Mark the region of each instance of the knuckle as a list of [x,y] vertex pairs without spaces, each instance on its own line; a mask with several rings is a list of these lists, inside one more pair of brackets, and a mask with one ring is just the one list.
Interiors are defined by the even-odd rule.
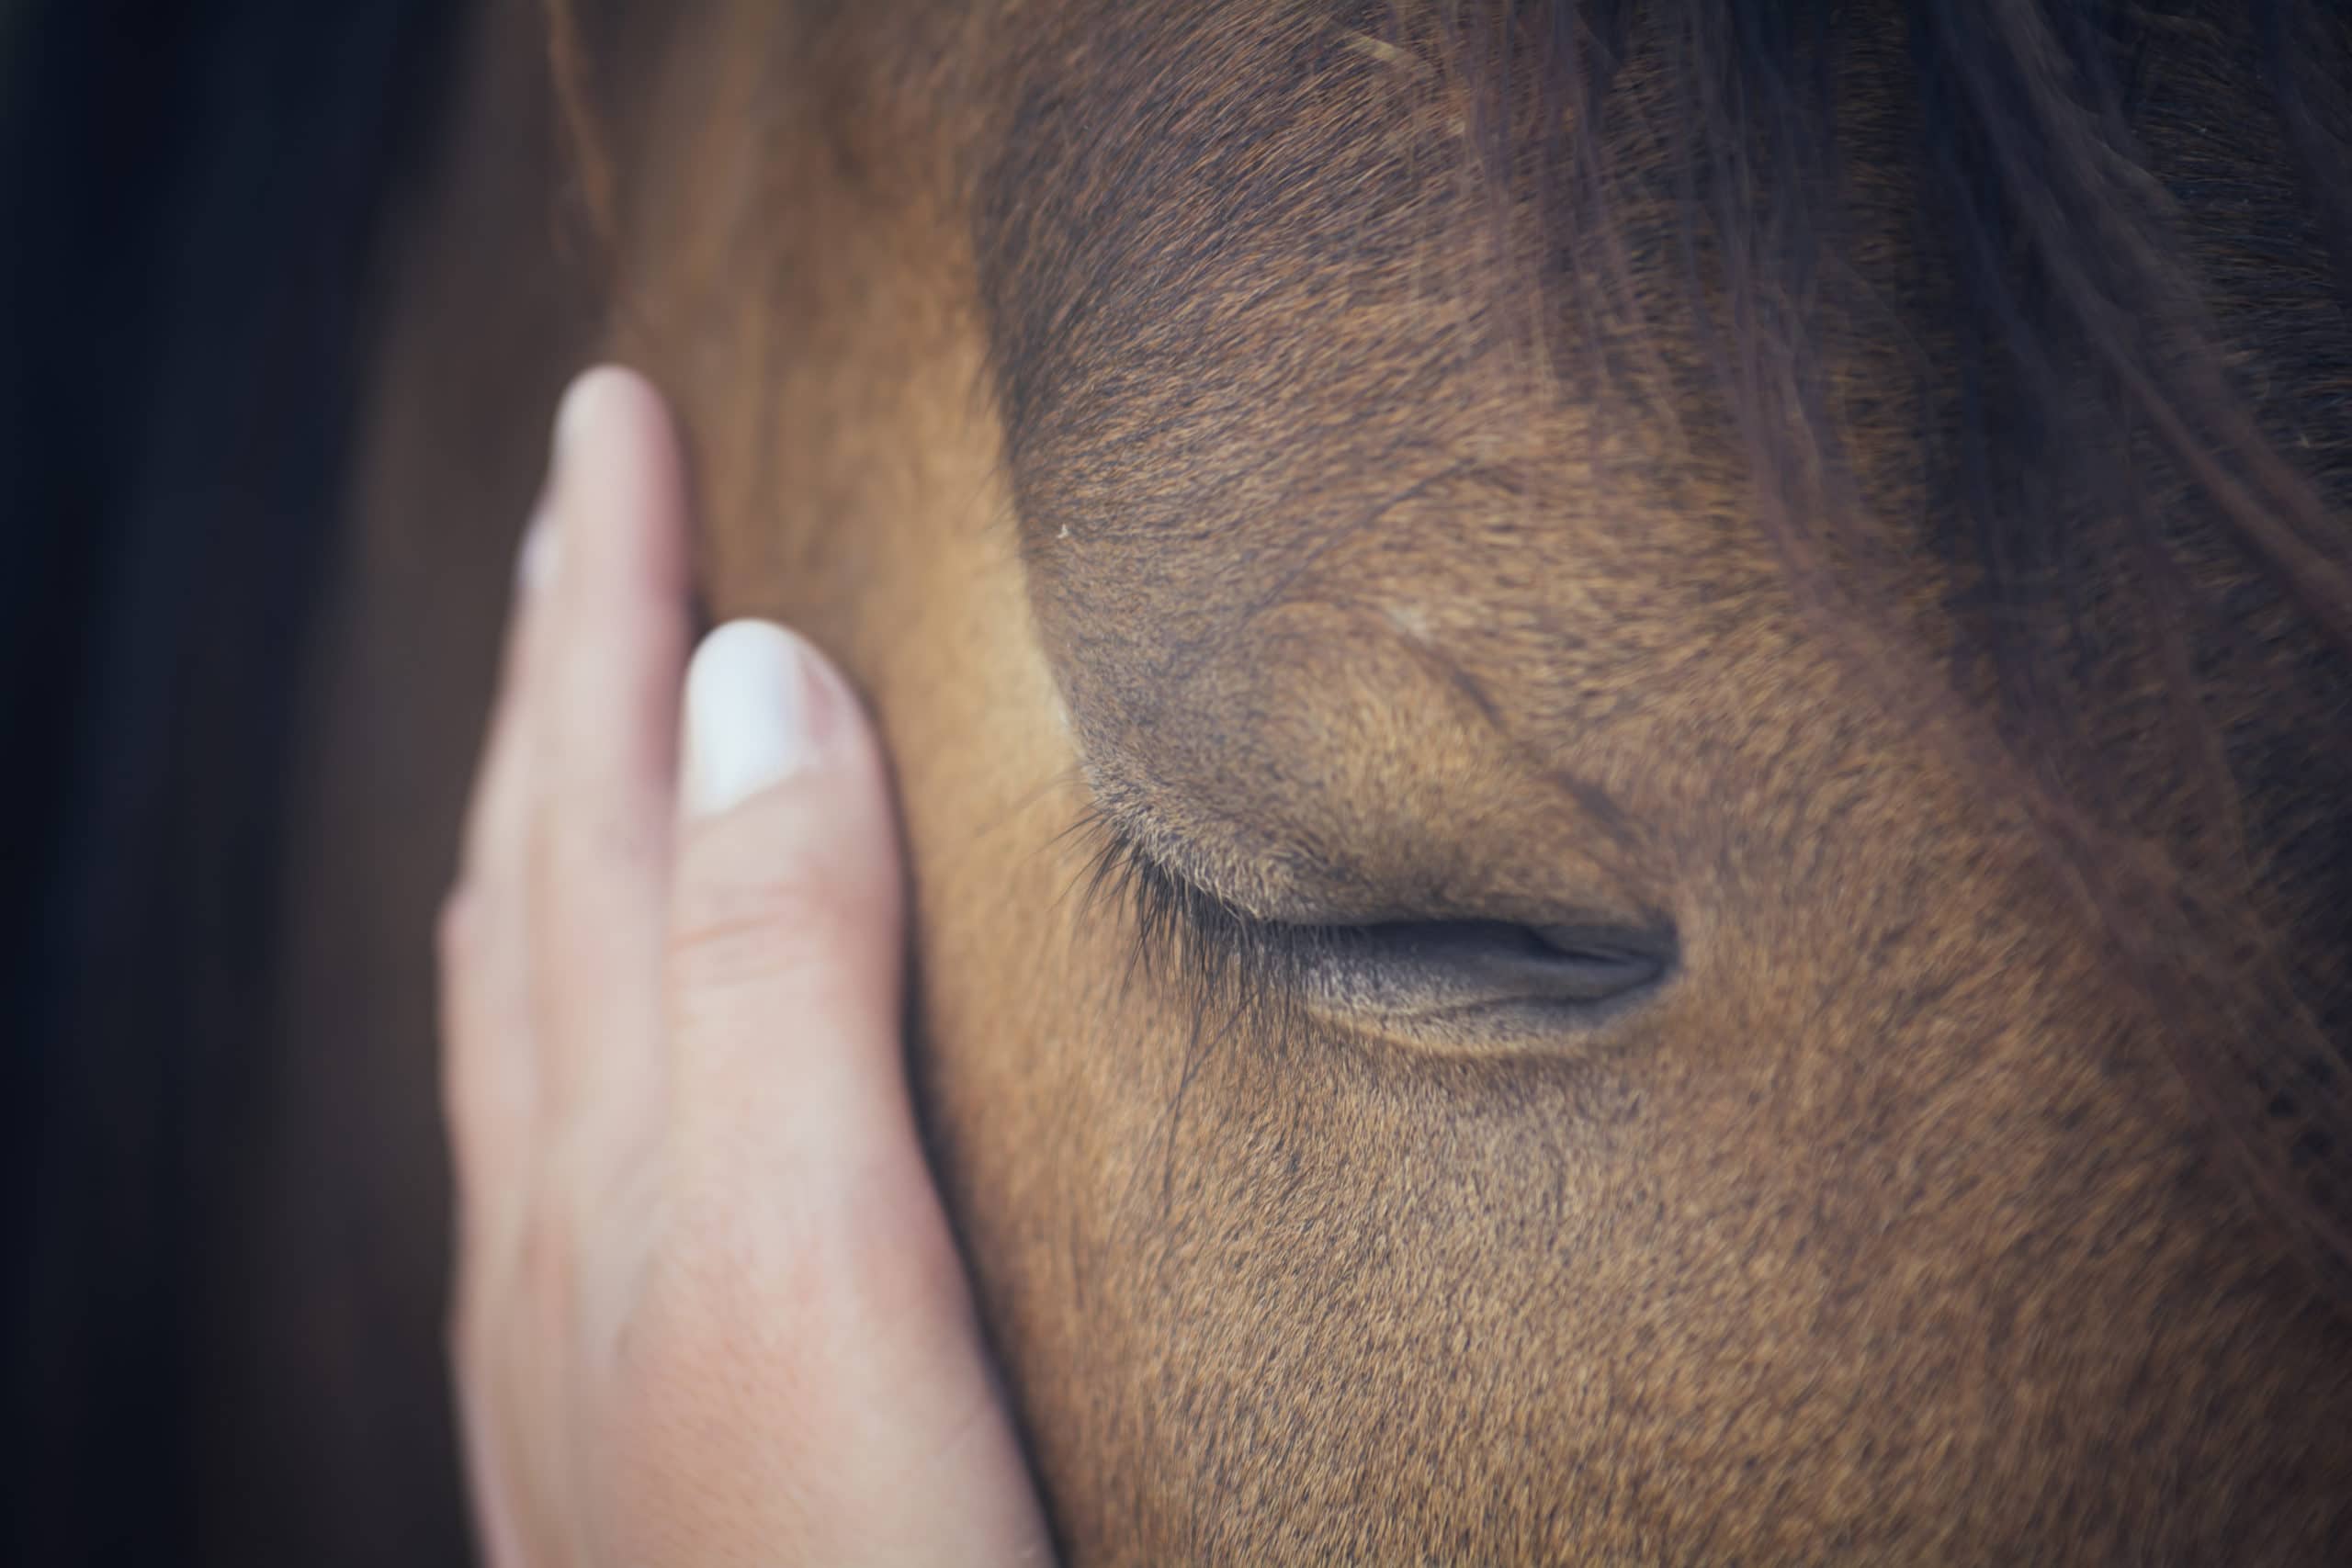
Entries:
[[647,816],[626,801],[615,798],[617,790],[579,790],[555,795],[533,820],[527,860],[534,889],[559,896],[606,883],[626,882],[640,874],[657,858],[663,846]]
[[842,945],[840,936],[847,912],[831,890],[804,881],[778,879],[758,886],[704,891],[683,902],[669,935],[666,960],[673,985],[686,991],[722,993],[777,981],[830,961]]

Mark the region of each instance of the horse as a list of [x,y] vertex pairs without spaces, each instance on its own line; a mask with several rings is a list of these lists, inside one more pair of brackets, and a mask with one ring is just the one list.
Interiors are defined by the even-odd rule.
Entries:
[[[420,571],[415,525],[479,565],[506,540],[448,513],[505,486],[520,518],[533,440],[506,407],[594,345],[646,368],[676,399],[693,446],[708,608],[787,617],[841,657],[889,740],[913,873],[914,1075],[930,1145],[1063,1553],[1070,1562],[2331,1562],[2352,1553],[2352,1345],[2346,1201],[2351,765],[2352,32],[2326,6],[1928,0],[1906,6],[1621,0],[880,0],[858,6],[551,4],[545,96],[467,96],[481,121],[544,107],[566,128],[561,164],[497,184],[489,145],[459,138],[389,357],[354,569],[383,639],[418,636],[372,568],[472,606],[438,661],[487,651],[497,574]],[[470,457],[431,450],[455,369],[492,360],[483,330],[531,340],[465,393]],[[534,179],[561,186],[566,292],[532,297],[545,239]],[[456,743],[424,791],[442,833],[463,787]],[[537,45],[535,17],[507,9],[483,58]],[[447,673],[433,733],[471,736]],[[378,858],[422,886],[414,831]],[[334,941],[377,942],[409,895]]]

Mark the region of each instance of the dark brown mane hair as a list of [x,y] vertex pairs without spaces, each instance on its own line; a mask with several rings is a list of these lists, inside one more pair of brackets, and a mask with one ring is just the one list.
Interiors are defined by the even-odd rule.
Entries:
[[[1784,0],[1332,0],[1329,35],[1435,69],[1460,108],[1473,164],[1495,193],[1493,247],[1524,344],[1572,394],[1737,452],[1752,482],[1753,510],[1805,603],[1892,710],[1943,738],[1954,765],[2018,801],[2120,967],[2163,1021],[2174,1058],[2266,1201],[2338,1290],[2352,1280],[2352,986],[2344,931],[2352,895],[2352,558],[2343,520],[2352,473],[2352,25],[2334,3],[2086,0],[1921,0],[1902,8]],[[1917,186],[1919,296],[1890,310],[1849,223],[1845,58],[1860,35],[1887,46],[1908,82],[1897,138]],[[2238,208],[2244,160],[2199,167],[2193,146],[2156,157],[2149,140],[2189,57],[2226,73],[2271,128],[2302,201],[2291,221]],[[1665,364],[1637,328],[1659,291],[1639,288],[1621,207],[1663,177],[1679,254],[1641,259],[1675,273],[1704,362]],[[1821,323],[1917,320],[1924,313],[1957,352],[1903,388],[1841,385]],[[596,137],[572,0],[547,0],[563,111],[593,222],[612,228],[613,182]],[[1872,434],[1905,436],[1928,468],[1931,516],[1891,519],[1876,507],[1852,409],[1867,400]],[[1627,107],[1620,76],[1636,53],[1664,85],[1664,167],[1625,168],[1610,151]],[[2308,333],[2263,308],[2267,276],[2306,272],[2324,256],[2328,316]],[[1912,616],[1902,594],[1924,551],[1947,590],[1933,617]],[[1010,386],[1004,411],[1017,454],[1024,410]],[[2293,391],[2272,386],[2267,366],[2301,367]],[[1922,625],[1954,627],[1951,648],[1929,644]],[[2221,295],[2256,305],[2221,320]]]
[[[1623,318],[1633,293],[1611,210],[1623,176],[1608,161],[1613,85],[1637,28],[1665,77],[1686,308],[1709,350],[1710,394],[1752,476],[1754,507],[1803,595],[1894,710],[1944,735],[1956,762],[2024,804],[2051,857],[2165,1026],[2176,1060],[2272,1206],[2338,1288],[2352,1279],[2352,1100],[2346,1094],[2352,845],[2342,804],[2352,783],[2352,590],[2342,512],[2352,470],[2352,30],[2338,6],[2267,0],[2235,27],[2215,7],[2087,0],[1930,0],[1904,9],[1922,220],[1917,239],[1960,362],[1917,388],[1913,430],[1950,504],[1924,530],[1944,562],[1958,643],[1941,661],[1881,604],[1889,523],[1868,507],[1815,324],[1870,312],[1842,210],[1840,57],[1852,33],[1888,18],[1826,0],[1562,0],[1547,4],[1389,12],[1403,39],[1433,27],[1464,82],[1478,155],[1498,186],[1532,189],[1546,238],[1532,287],[1550,359],[1607,376],[1613,355],[1563,325]],[[2289,153],[2308,218],[2230,236],[2245,268],[2297,268],[2328,256],[2333,330],[2313,343],[2225,332],[2208,305],[2212,262],[2184,237],[2192,215],[2234,221],[2228,164],[2197,189],[2161,182],[2141,121],[2170,86],[2157,65],[2184,42],[2225,59]],[[2265,399],[2264,365],[2317,355],[2332,399]]]

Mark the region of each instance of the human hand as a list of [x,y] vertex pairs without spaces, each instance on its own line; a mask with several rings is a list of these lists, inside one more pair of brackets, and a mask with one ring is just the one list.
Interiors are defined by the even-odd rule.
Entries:
[[459,1191],[453,1348],[467,1460],[486,1552],[494,1568],[597,1564],[1044,1562],[1046,1528],[986,1359],[958,1257],[920,1150],[901,1066],[902,870],[882,758],[855,696],[827,660],[782,627],[742,621],[713,632],[688,664],[687,520],[680,453],[659,396],[630,373],[604,368],[576,381],[559,417],[552,471],[520,573],[504,671],[440,940],[446,1096]]

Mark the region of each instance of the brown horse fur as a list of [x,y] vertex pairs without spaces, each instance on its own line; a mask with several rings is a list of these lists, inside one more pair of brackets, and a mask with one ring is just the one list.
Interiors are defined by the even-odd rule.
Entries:
[[[2345,30],[2298,7],[1736,5],[874,0],[848,7],[740,3],[589,10],[568,54],[575,108],[614,154],[588,186],[615,220],[616,344],[677,395],[696,444],[714,608],[788,615],[840,652],[870,694],[896,753],[917,893],[921,1085],[943,1176],[1062,1540],[1074,1562],[2323,1562],[2352,1560],[2352,1338],[2343,1309],[2347,882],[2345,510],[2352,482]],[[1623,1007],[1565,1016],[1424,1008],[1360,944],[1401,920],[1600,926],[1671,943],[1666,978]],[[1314,987],[1297,952],[1374,958]]]

